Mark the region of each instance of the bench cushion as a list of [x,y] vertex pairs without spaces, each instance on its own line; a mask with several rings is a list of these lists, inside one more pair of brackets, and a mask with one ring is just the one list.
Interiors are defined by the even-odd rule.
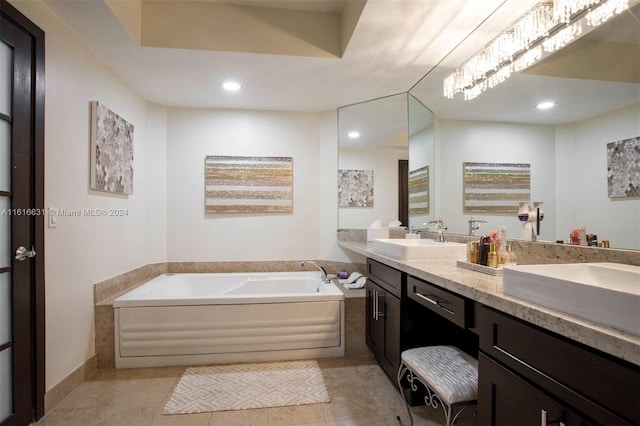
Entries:
[[401,355],[402,363],[412,371],[422,382],[430,387],[443,401],[449,405],[457,403],[477,400],[478,379],[477,360],[457,348],[450,346],[431,346],[405,350]]

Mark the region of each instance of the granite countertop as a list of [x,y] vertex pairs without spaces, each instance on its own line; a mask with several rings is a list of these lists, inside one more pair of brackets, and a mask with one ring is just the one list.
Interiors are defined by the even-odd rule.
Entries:
[[424,260],[402,261],[374,253],[369,243],[338,241],[339,246],[364,256],[378,261],[413,276],[429,282],[482,304],[526,321],[563,336],[637,365],[640,365],[640,337],[584,319],[512,297],[502,292],[502,276],[493,276],[458,267],[455,260]]

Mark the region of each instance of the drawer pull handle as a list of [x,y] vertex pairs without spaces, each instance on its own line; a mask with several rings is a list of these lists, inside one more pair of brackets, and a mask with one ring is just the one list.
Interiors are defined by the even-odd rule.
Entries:
[[454,315],[454,311],[451,310],[441,305],[441,302],[443,302],[443,300],[434,299],[423,294],[416,292],[414,294],[424,300],[439,307],[448,313]]
[[374,320],[378,320],[378,294],[377,290],[373,290],[374,295],[373,298],[372,303],[373,301],[373,316]]
[[384,297],[384,293],[381,293],[374,289],[375,290],[372,290],[373,295],[372,298],[372,315],[373,319],[377,321],[378,320],[382,317],[384,317],[384,312],[380,312],[379,299],[380,297]]
[[542,409],[541,410],[541,426],[546,426],[554,424],[559,424],[559,426],[566,426],[564,422],[563,421],[559,419],[553,420],[548,420],[548,414],[546,410]]

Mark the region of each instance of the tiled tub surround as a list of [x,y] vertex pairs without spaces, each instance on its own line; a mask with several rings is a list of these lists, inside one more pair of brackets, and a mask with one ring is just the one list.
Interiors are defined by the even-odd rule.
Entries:
[[[97,369],[109,369],[115,367],[115,342],[113,300],[119,295],[150,280],[164,273],[212,273],[235,272],[263,272],[300,271],[300,261],[262,261],[260,262],[172,262],[145,266],[94,285],[95,311],[95,344]],[[365,294],[364,290],[348,290],[339,285],[345,294],[345,337],[346,355],[351,356],[370,355],[364,339],[364,322]],[[339,262],[318,261],[330,273],[340,270],[349,272],[356,271],[365,273],[365,265]],[[304,270],[316,270],[312,266]]]
[[[508,296],[502,292],[502,278],[484,274],[457,267],[455,260],[424,260],[402,261],[390,258],[373,252],[371,245],[364,242],[338,241],[339,246],[361,255],[378,261],[413,276],[424,280],[480,303],[606,353],[640,366],[640,338],[631,334],[585,320],[580,318]],[[562,257],[553,263],[565,263],[581,261],[597,261],[584,254],[590,249],[606,252],[603,261],[638,264],[639,252],[584,247],[574,258],[562,251]],[[541,256],[538,250],[517,252],[522,263],[551,263],[548,257]],[[545,244],[537,243],[543,251]],[[576,247],[566,247],[569,251]],[[528,247],[532,243],[524,243]]]

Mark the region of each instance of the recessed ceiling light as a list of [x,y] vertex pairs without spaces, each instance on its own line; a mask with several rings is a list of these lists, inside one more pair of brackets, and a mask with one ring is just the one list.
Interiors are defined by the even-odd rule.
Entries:
[[537,105],[536,108],[542,110],[549,109],[555,106],[556,105],[554,102],[550,101],[545,101],[547,102],[542,102]]
[[239,83],[232,81],[227,81],[222,84],[222,86],[225,90],[230,91],[239,91],[242,87]]
[[356,131],[352,131],[348,133],[348,137],[354,139],[359,137],[360,135],[360,133]]

